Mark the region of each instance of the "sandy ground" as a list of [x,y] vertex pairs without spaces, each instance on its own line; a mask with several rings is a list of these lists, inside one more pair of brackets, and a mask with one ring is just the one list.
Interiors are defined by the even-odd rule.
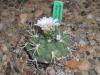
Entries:
[[36,23],[37,19],[44,16],[52,16],[52,11],[53,3],[49,0],[30,0],[25,3],[18,3],[17,0],[0,0],[0,75],[100,75],[100,0],[64,0],[64,4],[63,21],[64,28],[62,29],[64,30],[71,36],[72,44],[72,45],[68,54],[65,59],[60,60],[59,63],[51,64],[37,63],[39,62],[33,61],[35,62],[29,61],[29,59],[28,54],[21,48],[27,39],[26,39],[28,36],[26,31],[29,30],[31,25],[35,25],[33,24]]

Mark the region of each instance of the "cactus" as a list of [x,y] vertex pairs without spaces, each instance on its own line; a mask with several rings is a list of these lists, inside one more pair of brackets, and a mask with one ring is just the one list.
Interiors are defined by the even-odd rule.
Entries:
[[[45,37],[45,36],[42,35],[44,34],[39,34],[38,37],[35,37],[34,34],[31,38],[30,36],[28,43],[26,47],[28,52],[30,53],[33,58],[35,58],[40,62],[49,62],[50,63],[52,59],[57,58],[55,59],[60,58],[66,56],[67,52],[67,48],[70,42],[69,37],[67,34],[62,33],[61,35],[62,39],[62,41],[55,40],[57,39],[52,37],[52,39],[50,35],[50,39]],[[49,37],[48,34],[47,37]],[[51,34],[54,35],[56,34]],[[53,52],[53,57],[52,55]]]
[[[67,46],[68,46],[70,42],[69,37],[68,35],[63,33],[63,31],[61,31],[60,24],[62,19],[63,3],[62,1],[54,1],[53,15],[53,19],[51,16],[50,18],[44,17],[38,20],[37,23],[38,24],[34,24],[41,29],[38,30],[42,30],[38,33],[35,34],[38,34],[38,37],[36,37],[31,33],[32,36],[29,38],[29,42],[27,46],[26,47],[28,51],[32,57],[37,59],[40,62],[47,62],[49,63],[56,59],[66,56],[67,52]],[[35,46],[33,49],[34,44]]]

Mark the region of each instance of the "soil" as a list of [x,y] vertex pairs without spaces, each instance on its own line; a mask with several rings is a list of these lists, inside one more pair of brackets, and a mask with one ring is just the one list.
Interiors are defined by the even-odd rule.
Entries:
[[[69,52],[67,56],[59,61],[55,62],[57,63],[47,64],[38,62],[36,59],[32,60],[28,53],[22,48],[25,43],[27,40],[28,35],[27,30],[30,30],[33,24],[34,25],[37,21],[38,19],[45,16],[50,17],[52,16],[53,1],[51,0],[22,0],[24,1],[18,0],[0,0],[0,75],[100,75],[100,0],[63,0],[64,4],[63,14],[63,18],[62,25],[65,26],[61,29],[64,31],[69,34],[71,38],[72,44],[69,48]],[[76,65],[74,65],[70,64],[73,63]],[[76,61],[71,61],[74,60]],[[68,66],[69,63],[70,65]],[[70,68],[73,67],[75,68]]]

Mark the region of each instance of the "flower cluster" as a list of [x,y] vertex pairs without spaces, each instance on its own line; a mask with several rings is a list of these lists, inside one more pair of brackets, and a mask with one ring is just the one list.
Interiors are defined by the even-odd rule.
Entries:
[[41,27],[42,30],[48,30],[56,26],[59,26],[60,25],[57,20],[52,18],[53,17],[46,18],[48,17],[42,17],[44,18],[40,18],[37,22],[38,23],[34,25]]

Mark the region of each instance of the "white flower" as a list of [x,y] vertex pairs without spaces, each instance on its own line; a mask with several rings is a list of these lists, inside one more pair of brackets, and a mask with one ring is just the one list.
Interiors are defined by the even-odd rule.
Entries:
[[53,40],[49,39],[48,42],[51,42]]
[[60,35],[56,35],[56,40],[59,40],[60,42],[61,38],[61,35],[59,34]]
[[37,51],[40,46],[40,44],[38,44],[36,45],[36,49]]
[[64,42],[61,38],[59,41],[60,42]]
[[37,22],[38,23],[34,25],[41,27],[44,31],[44,29],[49,29],[55,26],[59,26],[60,25],[56,19],[55,21],[52,17],[46,18],[48,17],[42,17],[44,18],[40,18]]
[[35,34],[34,37],[36,37],[36,38],[40,36],[37,34]]

